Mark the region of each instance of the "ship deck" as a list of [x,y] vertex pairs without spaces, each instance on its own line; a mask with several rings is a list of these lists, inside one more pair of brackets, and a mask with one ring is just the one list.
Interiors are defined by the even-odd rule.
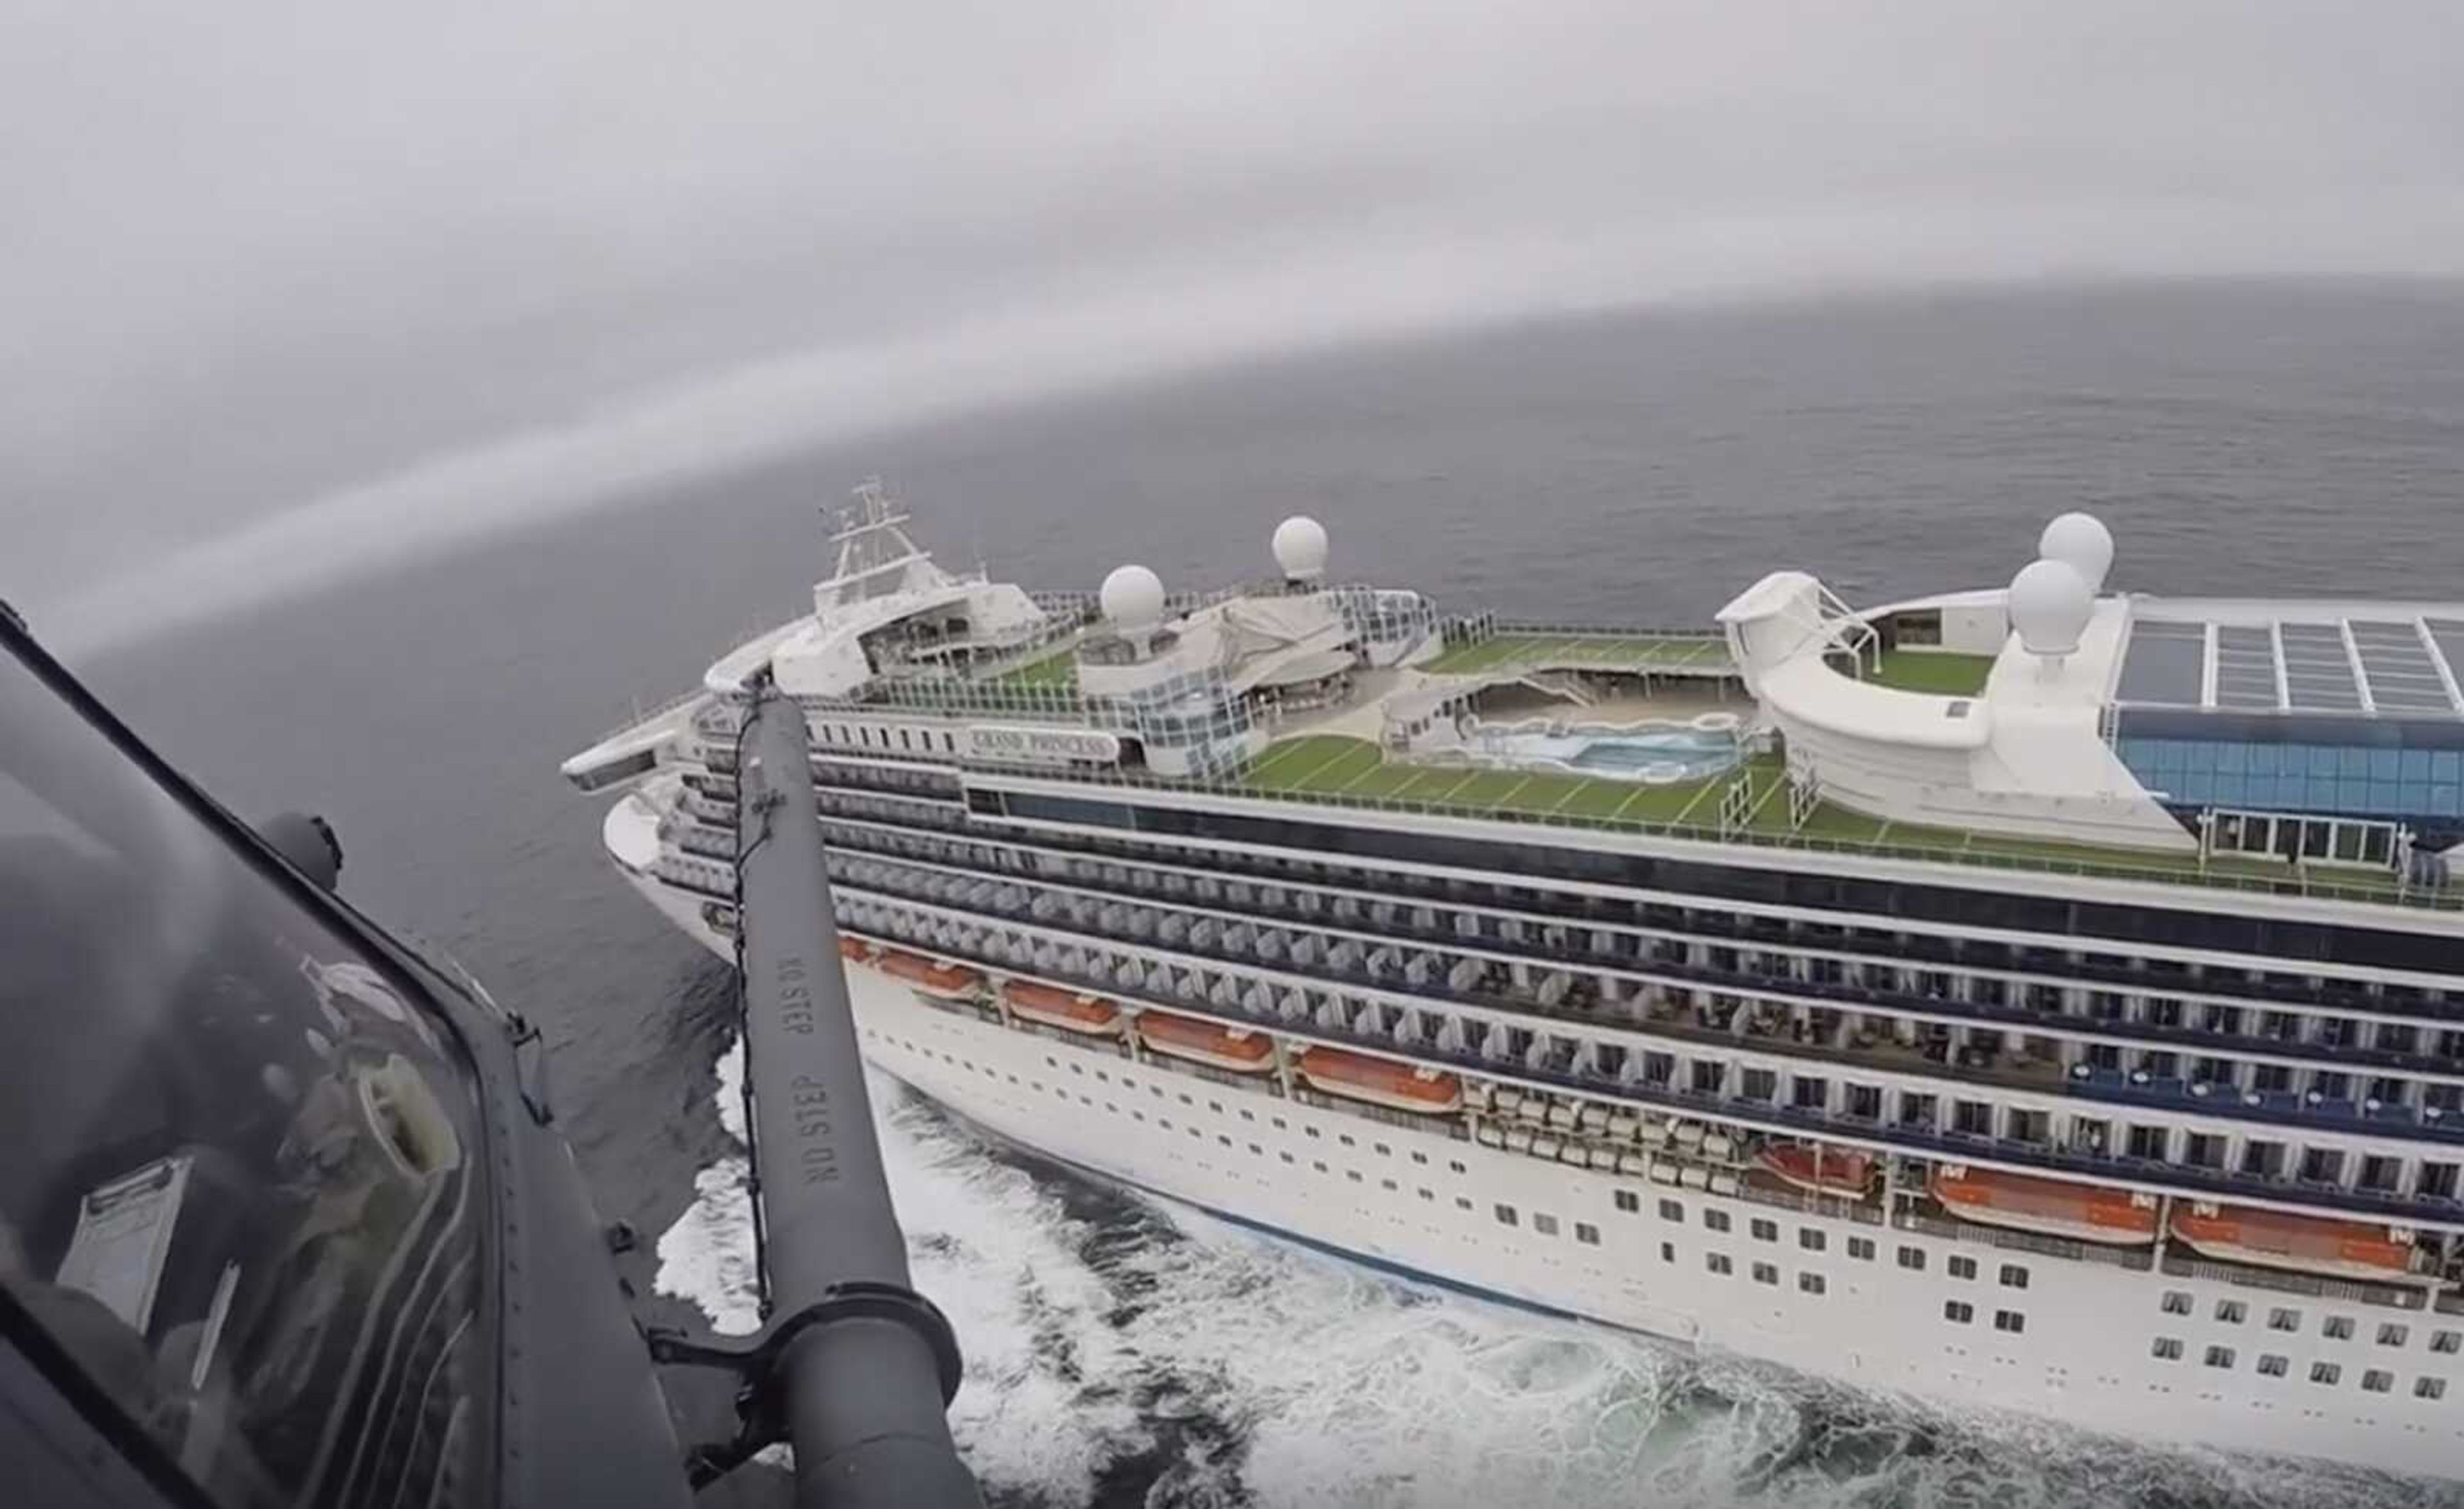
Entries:
[[1472,675],[1564,669],[1645,673],[1736,675],[1736,669],[1725,639],[1714,634],[1678,632],[1625,634],[1573,628],[1563,632],[1514,630],[1452,647],[1419,667],[1433,675]]
[[2365,869],[2298,870],[2285,862],[2255,856],[2178,857],[2122,847],[2015,838],[2000,834],[1886,821],[1827,801],[1818,803],[1801,824],[1792,823],[1782,757],[1756,755],[1739,766],[1749,781],[1748,814],[1741,824],[1724,831],[1719,822],[1721,793],[1737,773],[1661,785],[1570,774],[1481,769],[1390,758],[1369,740],[1330,733],[1301,733],[1273,743],[1234,778],[1234,785],[1256,794],[1348,806],[1595,827],[1717,842],[1755,843],[2178,885],[2197,885],[2371,903],[2464,907],[2464,895],[2400,890],[2392,874]]

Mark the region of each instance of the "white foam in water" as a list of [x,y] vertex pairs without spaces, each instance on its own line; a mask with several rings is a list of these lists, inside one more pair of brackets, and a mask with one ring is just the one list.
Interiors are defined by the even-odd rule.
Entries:
[[[2343,1469],[2238,1463],[2209,1453],[2130,1448],[2032,1420],[1952,1416],[1811,1382],[1782,1370],[1497,1306],[1392,1278],[1175,1206],[1148,1205],[1161,1218],[1142,1239],[1089,1245],[1099,1231],[1068,1214],[1059,1192],[877,1074],[869,1079],[894,1198],[909,1236],[916,1284],[947,1312],[962,1340],[969,1374],[952,1415],[963,1452],[989,1487],[1058,1504],[1085,1502],[1106,1464],[1179,1440],[1179,1459],[1150,1464],[1153,1505],[1751,1504],[1781,1509],[2056,1505],[2317,1506],[2456,1501],[2431,1485],[2400,1485]],[[721,1331],[753,1328],[755,1285],[742,1157],[734,1155],[702,1172],[694,1205],[660,1240],[659,1290],[698,1303]],[[719,1063],[721,1117],[740,1135],[742,1054],[732,1045]],[[1221,1425],[1218,1432],[1161,1433],[1192,1416]]]

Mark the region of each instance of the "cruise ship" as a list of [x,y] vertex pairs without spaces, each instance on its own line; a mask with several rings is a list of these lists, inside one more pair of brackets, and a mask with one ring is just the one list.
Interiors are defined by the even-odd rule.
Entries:
[[796,699],[808,718],[843,953],[864,1051],[881,1070],[993,1133],[1093,1174],[1352,1258],[1527,1306],[1959,1408],[2003,1409],[2137,1437],[2464,1476],[2464,602],[2167,598],[2115,589],[2113,536],[2086,514],[2054,519],[2007,584],[1858,609],[1799,569],[1748,582],[1707,625],[1521,623],[1331,576],[1328,533],[1305,516],[1273,529],[1258,581],[1184,594],[1126,564],[1092,592],[1041,592],[935,565],[900,505],[869,484],[842,515],[810,612],[724,654],[695,690],[565,763],[583,791],[618,793],[603,836],[621,874],[679,928],[732,957],[737,723],[758,688]]

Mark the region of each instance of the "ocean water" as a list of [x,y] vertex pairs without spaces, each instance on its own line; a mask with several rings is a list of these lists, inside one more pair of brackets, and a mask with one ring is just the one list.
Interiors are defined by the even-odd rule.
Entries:
[[[443,944],[549,1029],[557,1100],[604,1211],[652,1236],[628,1262],[649,1311],[748,1324],[752,1292],[725,972],[635,902],[598,855],[599,803],[567,793],[554,766],[627,712],[682,688],[734,637],[793,614],[826,563],[820,506],[876,470],[914,502],[927,544],[1034,585],[1089,585],[1126,559],[1190,586],[1261,570],[1273,523],[1302,510],[1329,525],[1336,570],[1526,617],[1695,623],[1769,568],[1806,566],[1853,601],[2006,580],[2054,512],[2097,509],[2118,536],[2117,585],[2156,591],[2337,591],[2464,598],[2464,289],[2261,284],[2004,294],[1652,314],[1340,354],[894,434],[655,497],[121,653],[83,668],[138,727],[241,811],[322,810],[344,842],[344,892],[377,916]],[[962,1444],[1001,1505],[1581,1504],[2261,1506],[2464,1503],[2464,1491],[2344,1470],[2116,1443],[2025,1421],[1947,1413],[1426,1289],[1067,1176],[876,1081],[884,1138],[920,1282],[958,1323],[971,1371],[955,1411]],[[688,1432],[721,1433],[724,1399],[689,1383],[675,1396]],[[758,1480],[726,1497],[777,1501]]]

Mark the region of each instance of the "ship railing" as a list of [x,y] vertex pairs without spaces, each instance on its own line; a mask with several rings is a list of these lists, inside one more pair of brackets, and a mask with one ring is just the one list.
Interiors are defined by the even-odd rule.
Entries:
[[[2058,973],[2060,989],[2137,993],[2251,1013],[2285,1005],[2409,1017],[2424,1022],[2464,1022],[2464,1002],[2374,995],[2323,980],[2276,981],[2257,975],[2206,986],[2192,977],[2079,959],[2054,966],[2021,959],[1996,966],[1969,962],[1937,940],[1912,934],[1897,941],[1897,956],[1846,961],[1910,978],[1938,964],[2032,988],[2054,988],[2027,975]],[[1699,966],[1662,953],[1610,954],[1571,941],[1550,945],[1549,955],[1603,973],[1657,973],[1679,976],[1702,988],[1806,995],[1845,1011],[1888,1010],[1956,1017],[1999,1029],[2025,1031],[2061,1012],[2056,1003],[2015,1005],[1876,984]],[[2250,1033],[2232,1034],[2188,1025],[2169,1027],[2092,1015],[2076,1019],[2081,1030],[2197,1051],[2277,1052],[2286,1040]],[[1764,946],[1797,951],[1862,951],[1837,940],[1754,927],[1753,920],[1703,914],[1676,929],[1686,943],[1735,948],[1742,955]],[[1441,949],[1468,948],[1542,956],[1530,940],[1495,934],[1467,938],[1447,929],[1427,929],[1399,917],[1377,926]],[[1323,926],[1329,917],[1265,902],[1178,895],[1180,904]],[[2319,1043],[2347,1061],[2416,1072],[2425,1067],[2422,1055],[2323,1040]],[[1481,911],[1457,898],[1419,890],[1361,897],[1403,910]],[[1520,918],[1528,929],[1557,926],[1575,937],[1602,927],[1633,933],[1637,925],[1606,923],[1586,913],[1567,912],[1561,917]],[[1231,876],[1231,883],[1311,893],[1339,890],[1272,871]],[[1044,834],[1033,841],[1036,847],[1093,852],[1067,834]],[[1153,869],[1154,863],[1114,858],[1111,862]],[[1657,937],[1670,928],[1641,929]]]
[[1279,1099],[1285,1094],[1282,1085],[1272,1073],[1243,1074],[1156,1052],[1150,1047],[1145,1050],[1144,1061],[1150,1067],[1164,1069],[1192,1078],[1234,1089],[1263,1090]]
[[1890,1223],[1894,1228],[1998,1248],[2069,1259],[2097,1262],[2143,1273],[2154,1266],[2153,1247],[2134,1248],[2079,1241],[1969,1222],[1948,1220],[1905,1209],[1894,1215]]
[[1639,626],[1616,623],[1495,619],[1487,624],[1490,636],[1552,636],[1633,640],[1675,640],[1718,643],[1726,641],[1724,631],[1696,624],[1680,627]]
[[2134,864],[2124,860],[2081,861],[2012,852],[1903,845],[1830,839],[1798,833],[1719,828],[1605,816],[1591,816],[1246,785],[1238,782],[1173,780],[1133,775],[1117,769],[1055,769],[1033,771],[1039,776],[1100,787],[1210,795],[1304,807],[1501,822],[1582,832],[1605,832],[1732,847],[1746,846],[2028,873],[2075,876],[2173,886],[2187,885],[2262,894],[2444,909],[2464,907],[2464,886],[2397,888],[2342,885],[2297,871],[2280,880],[2234,874],[2205,867]]
[[[1359,963],[1335,964],[1323,957],[1304,965],[1278,964],[1331,987],[1395,992],[1582,1028],[1622,1030],[1721,1051],[1746,1049],[1788,1061],[1896,1072],[1937,1072],[1908,1061],[1912,1051],[1889,1039],[1870,1045],[1740,1033],[1732,1027],[1686,1020],[1687,1008],[1655,1007],[1636,997],[1611,1001],[1583,996],[1545,1002],[1535,993],[1496,989],[1485,982],[1458,988],[1434,975],[1418,981],[1369,967],[1365,955]],[[2253,1106],[2245,1098],[2198,1096],[2182,1081],[2133,1086],[2081,1064],[2065,1071],[2056,1061],[1998,1056],[1959,1065],[1960,1082],[2117,1104],[2160,1104],[2277,1125],[2337,1129],[2387,1127],[2429,1140],[2464,1138],[2464,1125],[2449,1127],[2443,1116],[2403,1107],[2404,1115],[2350,1116],[2342,1102]],[[1023,878],[1034,887],[1080,893],[1158,910],[1205,913],[1205,903],[1127,890],[1108,885],[1040,875]],[[1634,961],[1616,971],[1699,976],[1673,988],[1749,995],[1786,989],[1783,984],[1758,984],[1753,976],[1719,974],[1697,967]],[[1222,914],[1319,934],[1344,928],[1346,919],[1251,903]],[[1233,968],[1255,968],[1261,961],[1244,951],[1182,939],[1173,950]],[[852,850],[885,855],[900,863],[975,873],[970,867],[857,842]],[[1891,1009],[1889,1001],[1859,999],[1814,1006],[1844,1015]],[[1668,1090],[1670,1083],[1646,1066],[1637,1082],[1650,1090]],[[1430,948],[1459,950],[1471,946],[1463,939],[1434,938]],[[1954,1010],[1956,1003],[1918,1000],[1909,1009]],[[2025,1032],[2025,1024],[1991,1022],[1992,1029]],[[1114,939],[1142,947],[1150,938]],[[1549,956],[1525,949],[1535,963]]]
[[[1457,988],[1439,976],[1400,977],[1400,989],[1421,995],[1581,1026],[1635,1031],[1717,1049],[1746,1047],[1787,1059],[1901,1072],[1927,1072],[1912,1057],[1934,1058],[1959,1028],[2025,1035],[2047,1024],[2011,1007],[1991,1015],[1968,1003],[1646,958],[1578,959],[1523,940],[1468,939],[1398,917],[1381,924],[1389,936],[1442,952],[1505,952],[1557,970],[1645,980],[1642,995],[1574,995],[1551,1003],[1529,990],[1498,989],[1494,969],[1484,982]],[[2134,1085],[2118,1074],[2038,1055],[1993,1052],[1962,1060],[1959,1079],[2041,1094],[2064,1094],[2121,1104],[2159,1104],[2199,1111],[2229,1105],[2231,1116],[2286,1126],[2391,1130],[2396,1135],[2464,1137],[2464,1122],[2452,1126],[2439,1107],[2321,1100],[2281,1095],[2201,1095],[2195,1083],[2164,1078]],[[1887,1036],[1866,1042],[1815,1033],[1786,1039],[1702,1019],[1701,1007],[1668,1002],[1671,992],[1787,998],[1784,1007],[1851,1017],[1902,1011],[1954,1018],[1925,1022],[1935,1046],[1910,1046]],[[1114,880],[1038,874],[1029,884],[1164,911],[1245,921],[1324,936],[1370,926],[1367,921],[1251,900],[1212,902],[1131,887]],[[865,828],[841,821],[833,840],[855,851],[882,854],[906,863],[977,873],[975,866],[929,854],[917,855]],[[1339,986],[1395,989],[1397,972],[1319,961],[1294,968]],[[2145,1029],[2132,1025],[2131,1039],[2223,1049],[2232,1045],[2219,1038],[2199,1041],[2193,1029]],[[1183,941],[1181,951],[1239,967],[1259,962],[1246,951]],[[2394,1066],[2414,1073],[2421,1065],[2409,1061]],[[1643,1083],[1659,1084],[1646,1068]]]
[[606,743],[622,734],[635,731],[709,695],[705,689],[696,686],[645,709],[636,704],[630,716],[605,729],[592,740],[591,748]]
[[[1733,1193],[1736,1199],[1767,1207],[1850,1219],[1860,1223],[2061,1259],[2094,1262],[2136,1272],[2157,1269],[2167,1276],[2206,1280],[2249,1288],[2413,1311],[2433,1308],[2439,1314],[2464,1314],[2464,1294],[2407,1285],[2371,1284],[2167,1254],[2158,1257],[2153,1249],[2093,1243],[1941,1218],[1904,1208],[1886,1217],[1875,1204],[1759,1186],[1744,1180]],[[1471,1139],[1470,1117],[1415,1115],[1295,1085],[1289,1097],[1298,1103],[1421,1132],[1442,1129],[1455,1140]],[[1236,1088],[1283,1093],[1271,1076],[1241,1075],[1164,1055],[1148,1055],[1149,1066]],[[1089,1038],[1022,1020],[1013,1025],[1080,1049],[1097,1046]],[[993,1019],[993,1008],[939,1000],[919,995],[918,1000],[947,1011]],[[1108,1054],[1127,1054],[1126,1039],[1115,1039],[1101,1044]],[[1448,1056],[1421,1043],[1413,1051],[1440,1058]],[[1285,1023],[1280,1030],[1308,1030],[1325,1036],[1325,1028],[1294,1029]],[[1336,1028],[1341,1037],[1361,1036]]]
[[[1409,1130],[1442,1133],[1456,1140],[1468,1140],[1470,1133],[1469,1124],[1459,1114],[1414,1114],[1349,1098],[1331,1095],[1296,1083],[1292,1091],[1292,1099],[1300,1104],[1359,1115],[1369,1120]],[[1422,1052],[1416,1046],[1408,1051]]]
[[1871,1202],[1818,1195],[1801,1190],[1764,1187],[1748,1180],[1740,1180],[1735,1198],[1779,1209],[1851,1220],[1857,1223],[1880,1227],[1885,1223],[1882,1212]]
[[[1035,976],[1092,992],[1186,1008],[1218,1020],[1392,1055],[1401,1052],[1472,1075],[1600,1100],[1661,1107],[1756,1131],[1808,1134],[1964,1163],[1983,1161],[2096,1180],[2119,1179],[2154,1185],[2173,1194],[2282,1195],[2283,1189],[2261,1181],[2153,1160],[2073,1149],[1900,1123],[1884,1124],[1823,1108],[1742,1101],[1723,1092],[1678,1084],[1649,1085],[1600,1073],[1496,1061],[1476,1051],[1423,1044],[1398,1047],[1389,1034],[1354,1025],[1288,1020],[1275,1014],[1209,1000],[1193,991],[1166,997],[1118,985],[1106,971],[1075,974],[1038,968]],[[878,897],[899,914],[920,920],[938,917],[1072,938],[1089,937],[1065,924],[962,908],[872,886],[835,880],[840,895]],[[2423,1218],[2453,1221],[2457,1202],[2443,1196],[2397,1198],[2352,1191],[2334,1195],[2304,1191],[2319,1203],[2375,1218],[2403,1222]],[[1120,950],[1152,948],[1151,943],[1094,937]],[[995,963],[989,967],[1015,971],[1016,966]]]
[[2160,1270],[2167,1276],[2221,1281],[2251,1288],[2409,1310],[2426,1309],[2430,1292],[2423,1286],[2374,1284],[2167,1254],[2161,1259]]
[[[1830,1137],[1892,1144],[1965,1161],[1987,1159],[2094,1178],[2140,1178],[2181,1191],[2203,1191],[2232,1198],[2242,1193],[2281,1193],[2281,1187],[2233,1174],[2115,1154],[2097,1154],[2033,1142],[1895,1122],[1890,1125],[1833,1109],[1747,1100],[1727,1090],[1707,1090],[1567,1067],[1508,1067],[1479,1053],[1417,1044],[1408,1053],[1456,1064],[1474,1075],[1508,1075],[1591,1095],[1687,1110],[1717,1120],[1749,1120]],[[2441,1219],[2455,1202],[2377,1196],[2369,1191],[2300,1191],[2306,1196],[2349,1210],[2396,1219],[2428,1213]],[[1307,1028],[1238,1006],[1222,1006],[1193,991],[1184,1001],[1199,1011],[1287,1031],[1327,1031],[1389,1054],[1396,1048],[1387,1033],[1350,1026]],[[1075,935],[1072,924],[979,913],[979,921]],[[859,890],[872,890],[910,908],[951,913],[942,902],[867,883]],[[1320,989],[1396,989],[1374,979],[1326,979]],[[1463,1003],[1529,1014],[1520,1003],[1463,996]],[[1245,962],[1175,945],[1173,950],[1238,969]],[[1155,942],[1093,934],[1127,950],[1148,950]],[[1455,995],[1425,988],[1420,997],[1441,1003]],[[1101,993],[1112,982],[1089,975]]]

